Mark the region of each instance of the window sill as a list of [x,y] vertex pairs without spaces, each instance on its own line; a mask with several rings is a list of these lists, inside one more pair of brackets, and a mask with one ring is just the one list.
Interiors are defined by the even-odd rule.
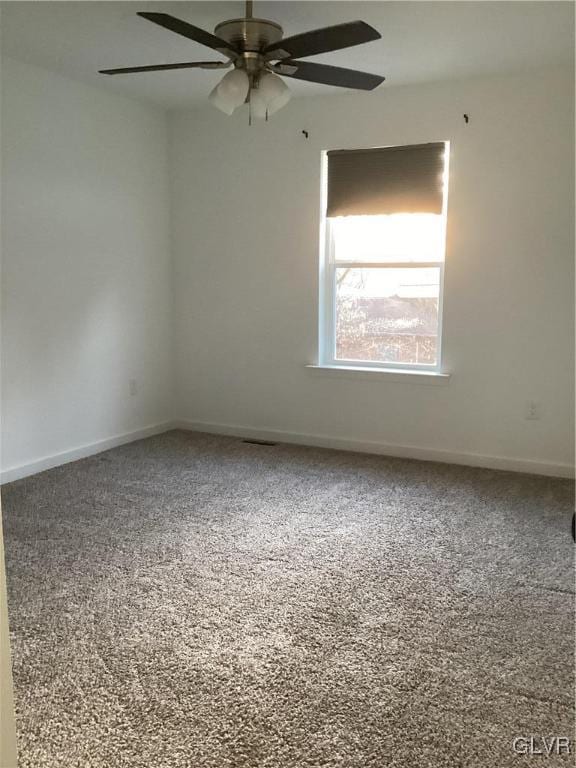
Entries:
[[437,386],[448,385],[452,374],[433,371],[393,368],[378,368],[355,366],[317,365],[309,364],[305,366],[309,372],[315,375],[350,378],[356,380],[361,379],[384,382],[422,384]]

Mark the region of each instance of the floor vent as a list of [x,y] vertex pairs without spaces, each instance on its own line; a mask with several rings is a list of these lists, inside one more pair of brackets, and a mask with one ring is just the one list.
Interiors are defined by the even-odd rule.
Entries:
[[278,445],[274,442],[262,440],[254,439],[244,439],[243,441],[244,443],[257,445],[264,446],[275,446]]

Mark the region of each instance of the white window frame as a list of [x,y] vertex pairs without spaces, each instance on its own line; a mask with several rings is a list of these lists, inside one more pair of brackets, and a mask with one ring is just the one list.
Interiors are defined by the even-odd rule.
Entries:
[[[321,256],[320,260],[319,333],[319,365],[334,368],[348,368],[353,369],[364,368],[382,370],[424,371],[434,373],[442,373],[443,307],[445,261],[407,262],[380,262],[336,261],[332,226],[330,218],[326,217],[327,187],[327,167],[328,163],[327,150],[322,153],[321,233],[320,238]],[[349,360],[336,357],[336,274],[338,268],[424,268],[439,268],[437,358],[435,364],[421,364],[400,362]],[[443,202],[442,218],[444,256],[446,249],[446,228],[448,187],[446,186]],[[450,143],[446,141],[445,179],[448,179]]]

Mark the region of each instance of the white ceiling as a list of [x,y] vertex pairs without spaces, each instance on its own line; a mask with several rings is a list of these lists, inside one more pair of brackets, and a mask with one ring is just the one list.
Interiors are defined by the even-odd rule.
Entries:
[[[314,57],[310,60],[370,71],[387,76],[383,88],[406,83],[460,78],[492,73],[524,71],[571,61],[574,53],[574,5],[570,2],[475,1],[465,2],[365,2],[357,1],[289,2],[281,0],[255,2],[255,16],[275,20],[284,27],[284,36],[360,18],[381,31],[382,39],[359,47]],[[223,72],[191,70],[133,74],[111,77],[97,74],[98,69],[105,68],[221,58],[214,52],[138,17],[136,11],[157,10],[172,14],[212,32],[218,21],[243,15],[243,2],[128,2],[112,0],[101,2],[81,1],[49,2],[1,2],[3,53],[92,84],[173,109],[203,102]],[[288,80],[296,95],[342,93],[341,89]]]

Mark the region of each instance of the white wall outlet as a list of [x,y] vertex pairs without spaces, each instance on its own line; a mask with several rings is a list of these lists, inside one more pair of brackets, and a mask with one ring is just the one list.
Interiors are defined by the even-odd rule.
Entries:
[[525,420],[539,420],[541,417],[541,406],[540,402],[533,400],[528,400],[525,405]]
[[129,390],[130,396],[136,396],[138,391],[138,384],[136,379],[130,379],[129,382]]

